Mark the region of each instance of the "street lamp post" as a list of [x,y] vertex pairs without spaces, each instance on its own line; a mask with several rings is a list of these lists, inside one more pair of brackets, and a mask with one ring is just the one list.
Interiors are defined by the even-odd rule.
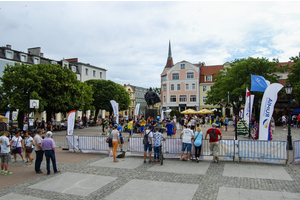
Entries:
[[293,150],[292,142],[291,129],[290,130],[291,122],[290,106],[290,99],[292,92],[293,87],[292,86],[289,82],[285,87],[286,92],[288,99],[288,134],[287,136],[288,150]]
[[[235,138],[237,141],[237,117],[239,117],[239,110],[240,106],[237,106],[236,107],[236,111],[235,115],[236,113],[235,120]],[[242,99],[243,101],[243,97],[241,94],[239,97],[239,105],[241,105]]]

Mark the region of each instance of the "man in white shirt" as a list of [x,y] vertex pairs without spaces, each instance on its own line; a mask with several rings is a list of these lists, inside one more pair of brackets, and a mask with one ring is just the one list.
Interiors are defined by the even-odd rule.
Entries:
[[190,161],[190,156],[192,144],[191,143],[191,139],[195,137],[194,136],[193,131],[189,128],[191,128],[191,124],[189,124],[188,123],[187,128],[185,128],[182,132],[180,136],[181,139],[182,137],[182,147],[181,156],[180,160],[182,160],[183,154],[186,148],[187,148],[187,152],[188,152],[187,156],[188,160],[186,161]]
[[39,174],[43,174],[43,173],[40,168],[41,164],[43,160],[43,158],[44,152],[42,146],[41,148],[42,139],[41,137],[42,131],[41,129],[37,129],[37,132],[35,136],[34,137],[34,143],[36,155],[35,168],[36,173]]
[[283,130],[286,130],[286,116],[284,114],[282,117]]
[[10,159],[10,149],[12,142],[12,140],[10,143],[8,138],[9,132],[7,131],[5,131],[3,135],[3,136],[0,137],[1,151],[0,155],[1,161],[1,174],[6,175],[10,175],[13,173],[8,171],[8,163]]

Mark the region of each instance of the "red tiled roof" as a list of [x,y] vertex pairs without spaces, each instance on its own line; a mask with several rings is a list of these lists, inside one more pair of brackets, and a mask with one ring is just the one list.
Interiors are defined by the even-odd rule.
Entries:
[[171,58],[172,59],[168,59],[166,64],[165,68],[170,68],[174,66],[173,59]]

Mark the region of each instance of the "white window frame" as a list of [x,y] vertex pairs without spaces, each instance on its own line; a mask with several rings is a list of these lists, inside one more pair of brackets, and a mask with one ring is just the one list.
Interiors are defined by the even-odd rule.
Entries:
[[72,72],[74,72],[75,74],[76,70],[76,66],[71,66],[72,70]]
[[175,88],[174,84],[171,84],[170,89],[172,91],[176,90],[175,89]]
[[[14,52],[9,50],[6,50],[6,58],[9,59],[13,59],[14,57]],[[7,56],[10,55],[11,55],[11,57]]]
[[93,70],[93,77],[96,77],[96,70]]
[[204,103],[205,103],[207,99],[206,95],[205,98],[204,96],[202,100],[203,102]]
[[89,69],[87,68],[85,68],[85,75],[88,76],[89,76]]
[[202,87],[202,91],[205,92],[207,91],[207,86],[205,85],[203,86]]
[[[171,103],[175,102],[176,104],[177,100],[177,96],[175,95],[170,95],[170,101]],[[175,101],[173,101],[173,98],[175,98]]]
[[57,62],[55,61],[50,61],[51,64],[55,64],[56,66]]
[[191,87],[192,90],[196,90],[196,84],[194,83],[192,83],[192,89]]
[[181,69],[185,69],[185,64],[181,64]]
[[166,100],[166,96],[163,96],[163,101],[165,104]]
[[[172,72],[172,80],[176,80],[179,80],[180,78],[180,74],[178,72],[174,72],[173,74]],[[176,78],[174,79],[174,77],[175,73],[177,75],[178,74],[178,79],[176,75]]]
[[162,82],[167,80],[167,76],[165,75],[161,77]]
[[[27,62],[27,58],[29,57],[25,54],[20,54],[20,58],[21,62]],[[25,59],[22,59],[23,58]]]
[[[197,102],[197,95],[190,95],[190,102]],[[192,99],[192,97],[193,97],[193,98]]]
[[189,79],[194,79],[194,72],[187,72],[186,76],[188,80]]
[[181,89],[181,84],[177,84],[177,91],[180,91]]
[[101,79],[102,77],[102,72],[99,73],[100,77]]
[[166,84],[163,84],[162,87],[162,91],[166,91]]
[[189,84],[187,82],[185,85],[185,90],[189,90]]
[[40,64],[40,58],[36,57],[35,56],[33,60],[34,64]]
[[179,95],[179,102],[187,102],[187,95]]
[[210,75],[211,76],[206,76],[206,81],[212,81],[212,76]]

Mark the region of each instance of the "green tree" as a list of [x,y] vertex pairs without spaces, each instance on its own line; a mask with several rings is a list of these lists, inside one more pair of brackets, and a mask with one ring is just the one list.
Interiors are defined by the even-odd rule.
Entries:
[[161,92],[161,88],[159,88],[155,87],[154,89],[153,87],[153,90],[156,94],[157,92],[157,94],[160,98]]
[[[281,70],[277,68],[278,60],[274,59],[270,61],[266,58],[254,58],[250,57],[248,58],[237,59],[230,63],[230,67],[226,67],[220,70],[219,73],[214,76],[215,82],[210,91],[207,92],[207,100],[205,104],[220,105],[220,102],[224,101],[228,101],[228,91],[229,95],[230,102],[235,108],[235,113],[237,113],[237,110],[240,106],[238,102],[239,95],[242,95],[244,100],[246,88],[251,89],[250,76],[250,70],[252,74],[259,75],[265,77],[265,79],[270,81],[271,83],[278,82],[278,76],[273,72]],[[255,95],[257,100],[262,98],[263,93],[259,92],[250,92]]]
[[119,104],[119,108],[120,110],[124,110],[128,109],[130,103],[130,99],[129,94],[122,85],[121,85],[109,80],[88,80],[87,82],[86,80],[87,85],[92,86],[92,90],[94,91],[93,98],[94,100],[92,104],[95,108],[97,114],[101,108],[102,109],[110,112],[110,114],[111,114],[113,110],[110,102],[111,100],[115,100]]
[[296,57],[291,57],[290,60],[294,62],[294,66],[293,64],[290,69],[291,69],[289,74],[288,77],[287,82],[291,82],[289,83],[293,85],[292,97],[295,98],[298,106],[299,108],[300,100],[300,59],[297,55]]

